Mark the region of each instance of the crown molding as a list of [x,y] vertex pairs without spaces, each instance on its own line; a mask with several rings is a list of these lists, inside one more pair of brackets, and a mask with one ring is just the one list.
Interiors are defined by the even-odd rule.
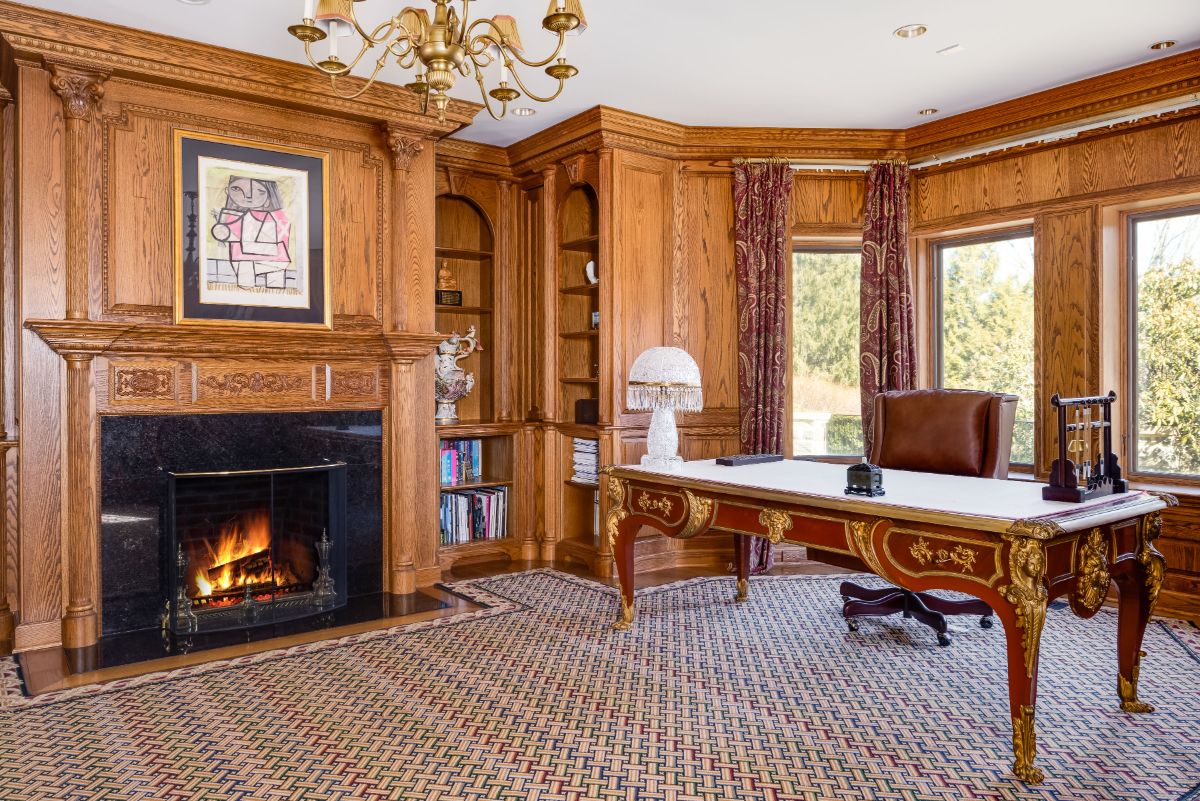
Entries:
[[502,178],[512,179],[513,173],[506,148],[454,138],[443,138],[435,145],[438,166],[458,167],[480,173]]
[[401,86],[379,82],[357,99],[349,100],[334,94],[330,81],[305,65],[29,7],[0,0],[0,36],[4,41],[7,60],[42,67],[55,63],[105,72],[115,77],[204,90],[227,96],[316,111],[349,119],[373,122],[392,122],[441,137],[469,124],[483,106],[462,100],[451,100],[444,124],[421,112],[417,97]]
[[905,132],[907,155],[910,160],[997,142],[1042,131],[1071,126],[1119,114],[1152,103],[1163,102],[1200,91],[1200,49],[1194,49],[959,114],[913,127]]

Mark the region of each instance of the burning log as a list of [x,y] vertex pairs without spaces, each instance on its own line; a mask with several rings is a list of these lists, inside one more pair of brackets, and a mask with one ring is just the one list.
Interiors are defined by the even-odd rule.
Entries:
[[247,576],[271,576],[271,562],[270,549],[266,548],[226,563],[209,568],[207,572],[210,583],[219,584],[222,576],[242,577]]

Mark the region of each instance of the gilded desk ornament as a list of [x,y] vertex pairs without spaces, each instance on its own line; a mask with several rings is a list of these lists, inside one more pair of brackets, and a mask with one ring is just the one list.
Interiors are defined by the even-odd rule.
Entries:
[[1045,621],[1048,596],[1044,581],[1046,566],[1044,547],[1039,539],[1008,534],[1004,536],[1009,542],[1009,575],[1012,583],[1001,587],[1000,594],[1015,607],[1017,627],[1021,628],[1027,676],[1033,678],[1042,629]]
[[1092,529],[1081,542],[1076,567],[1076,581],[1075,598],[1080,607],[1093,612],[1101,606],[1107,594],[1111,581],[1109,566],[1109,542],[1099,527]]
[[1121,701],[1120,708],[1125,712],[1135,714],[1151,713],[1155,709],[1153,705],[1138,700],[1137,692],[1140,670],[1140,664],[1134,664],[1132,671],[1132,681],[1118,674],[1118,695]]
[[1161,513],[1155,512],[1142,519],[1137,559],[1145,571],[1149,610],[1147,614],[1152,614],[1165,577],[1165,557],[1153,546],[1153,541],[1161,535],[1162,525]]
[[620,524],[627,518],[629,513],[624,507],[626,492],[626,480],[609,475],[607,479],[607,492],[609,504],[609,509],[606,521],[606,529],[610,553],[615,553]]
[[738,579],[737,584],[737,593],[735,597],[735,602],[744,602],[748,600],[748,579]]
[[927,541],[921,536],[910,548],[910,554],[923,566],[932,563],[941,565],[948,564],[955,566],[964,574],[973,573],[977,555],[974,550],[962,545],[957,545],[952,549],[943,548],[934,552]]
[[632,624],[634,616],[634,606],[621,595],[621,610],[617,621],[612,624],[611,629],[618,631],[624,631],[629,630]]
[[1022,519],[1016,521],[1007,529],[1007,533],[1016,537],[1021,537],[1039,540],[1050,540],[1066,532],[1064,529],[1055,522],[1035,519]]
[[676,537],[685,539],[693,537],[702,531],[708,524],[712,515],[714,503],[712,499],[698,496],[689,490],[685,489],[683,491],[688,510],[687,520],[683,528]]
[[780,509],[766,508],[759,513],[759,523],[767,530],[766,537],[772,544],[778,544],[783,541],[786,532],[792,530],[793,524],[790,515]]
[[664,517],[669,516],[673,507],[672,501],[667,498],[652,499],[646,491],[642,491],[638,499],[638,506],[644,512],[649,512],[652,510],[660,510]]
[[1022,705],[1020,712],[1020,717],[1013,717],[1013,745],[1015,760],[1013,767],[1014,774],[1023,781],[1030,784],[1040,784],[1044,779],[1044,772],[1034,766],[1036,751],[1036,743],[1034,706]]
[[876,518],[866,521],[848,521],[851,548],[861,560],[874,572],[881,577],[888,578],[888,573],[885,569],[878,555],[872,545],[873,532],[879,524],[888,522],[881,518]]

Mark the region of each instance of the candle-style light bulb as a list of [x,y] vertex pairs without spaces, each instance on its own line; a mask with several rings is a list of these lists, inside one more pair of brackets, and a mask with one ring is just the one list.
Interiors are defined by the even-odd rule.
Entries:
[[338,48],[339,24],[337,20],[330,20],[329,25],[329,60],[336,60],[338,57]]
[[315,4],[315,0],[305,0],[304,7],[304,14],[303,18],[305,21],[314,19]]
[[563,12],[566,11],[565,0],[557,0],[556,9],[557,12]]
[[496,55],[499,62],[499,79],[501,84],[508,82],[508,71],[503,50],[498,45],[496,48]]

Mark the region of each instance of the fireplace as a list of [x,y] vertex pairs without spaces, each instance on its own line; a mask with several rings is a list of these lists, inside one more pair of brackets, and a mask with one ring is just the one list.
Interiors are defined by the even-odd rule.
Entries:
[[165,519],[166,594],[162,628],[176,636],[244,628],[326,613],[347,604],[345,519],[346,515],[346,464],[338,462],[292,468],[210,472],[167,472]]

